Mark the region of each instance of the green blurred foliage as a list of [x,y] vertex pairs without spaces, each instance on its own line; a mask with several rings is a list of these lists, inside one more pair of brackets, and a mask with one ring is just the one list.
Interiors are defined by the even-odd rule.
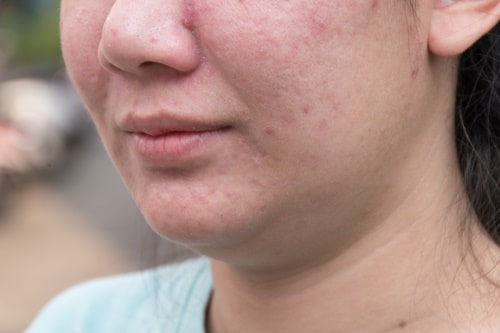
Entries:
[[20,2],[7,2],[2,4],[0,0],[0,28],[2,35],[0,41],[0,50],[4,49],[8,54],[8,65],[25,67],[34,66],[52,66],[56,67],[61,65],[62,60],[60,49],[58,26],[59,16],[59,1],[54,0],[38,1],[31,1],[29,7],[25,2],[23,7]]

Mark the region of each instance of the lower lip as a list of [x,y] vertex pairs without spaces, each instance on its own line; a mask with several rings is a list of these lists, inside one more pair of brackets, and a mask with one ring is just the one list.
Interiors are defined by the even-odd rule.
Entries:
[[134,149],[141,159],[145,161],[157,164],[162,164],[183,161],[194,157],[196,152],[199,152],[217,137],[227,130],[227,128],[213,130],[196,132],[175,132],[167,133],[163,135],[153,136],[141,133],[133,133],[133,143]]

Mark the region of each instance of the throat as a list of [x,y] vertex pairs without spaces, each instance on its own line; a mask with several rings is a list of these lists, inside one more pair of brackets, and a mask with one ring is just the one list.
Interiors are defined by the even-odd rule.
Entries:
[[[491,295],[498,292],[489,282],[470,276],[457,245],[439,248],[426,249],[424,244],[437,244],[436,240],[429,240],[429,233],[424,230],[420,233],[414,232],[397,237],[360,260],[349,260],[349,265],[339,265],[336,259],[309,270],[298,270],[282,278],[256,278],[226,263],[212,260],[212,269],[214,289],[206,309],[206,333],[227,333],[231,332],[248,333],[258,332],[267,333],[290,333],[309,332],[326,333],[337,332],[354,333],[358,332],[371,333],[422,332],[434,333],[451,332],[461,332],[457,327],[470,327],[465,332],[479,331],[486,323],[477,323],[477,318],[483,318],[488,309],[500,309]],[[486,294],[478,294],[479,289],[489,290]],[[437,265],[436,258],[444,258]],[[498,253],[497,247],[492,247],[494,252]],[[488,240],[483,240],[490,249]]]
[[[319,278],[317,269],[312,277],[306,277],[307,273],[302,273],[300,277],[292,277],[284,281],[248,282],[234,275],[228,275],[228,268],[224,263],[214,262],[213,266],[214,276],[214,290],[206,314],[206,333],[252,332],[275,333],[316,332],[320,333],[343,332],[399,332],[408,328],[418,318],[407,315],[411,312],[404,307],[400,291],[391,290],[390,285],[398,283],[392,279],[381,279],[374,275],[362,275],[360,267],[352,267],[353,272],[328,272],[324,278]],[[359,276],[353,273],[359,269]]]

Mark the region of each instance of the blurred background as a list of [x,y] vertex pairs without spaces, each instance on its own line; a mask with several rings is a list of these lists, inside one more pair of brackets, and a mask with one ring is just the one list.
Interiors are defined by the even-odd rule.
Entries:
[[105,153],[92,125],[66,76],[59,49],[58,26],[58,12],[59,0],[0,0],[0,333],[22,332],[45,303],[65,288],[87,279],[145,268],[189,256],[187,251],[158,238],[147,226]]

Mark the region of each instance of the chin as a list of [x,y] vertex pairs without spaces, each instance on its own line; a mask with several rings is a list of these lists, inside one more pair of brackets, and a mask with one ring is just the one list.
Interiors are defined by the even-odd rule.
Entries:
[[159,193],[149,190],[147,194],[136,198],[140,208],[151,228],[162,237],[195,250],[202,248],[213,248],[226,247],[240,243],[245,239],[253,237],[264,226],[261,218],[256,216],[254,206],[244,201],[231,199],[235,195],[221,192],[205,194],[200,190],[195,193],[188,187],[184,187],[183,191],[167,190]]

